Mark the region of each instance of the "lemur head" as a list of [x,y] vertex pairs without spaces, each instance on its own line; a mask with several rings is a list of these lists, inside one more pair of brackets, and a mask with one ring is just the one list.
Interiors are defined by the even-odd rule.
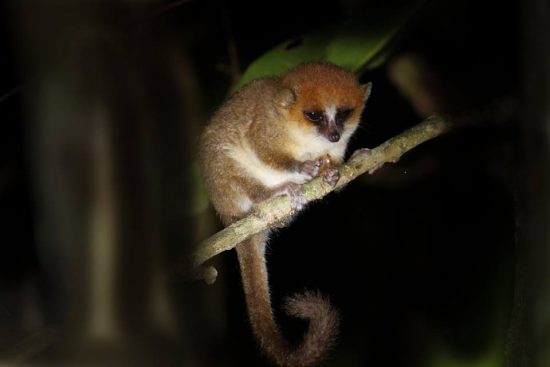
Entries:
[[349,131],[348,137],[356,128],[359,122],[362,110],[371,90],[371,83],[360,85],[353,73],[338,66],[325,62],[310,62],[292,69],[281,78],[281,87],[276,98],[276,102],[282,109],[286,115],[287,120],[297,122],[305,130],[322,136],[330,142],[335,143],[339,141],[344,133]]

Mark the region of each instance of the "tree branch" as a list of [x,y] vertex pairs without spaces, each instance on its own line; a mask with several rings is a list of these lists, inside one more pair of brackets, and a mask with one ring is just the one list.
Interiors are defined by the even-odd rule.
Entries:
[[[372,150],[370,155],[353,155],[351,159],[339,168],[340,172],[340,178],[336,186],[332,187],[320,177],[318,177],[303,185],[305,196],[308,202],[320,199],[332,191],[345,185],[359,176],[367,172],[373,172],[387,162],[396,163],[403,154],[424,142],[440,135],[450,127],[450,122],[440,116],[432,116],[419,124],[392,138]],[[193,255],[192,263],[197,271],[196,276],[203,279],[210,284],[215,281],[218,272],[212,267],[202,267],[203,263],[221,252],[229,250],[252,235],[267,229],[291,216],[292,212],[289,197],[285,196],[271,198],[257,205],[254,211],[246,217],[234,223],[205,240],[198,246]]]

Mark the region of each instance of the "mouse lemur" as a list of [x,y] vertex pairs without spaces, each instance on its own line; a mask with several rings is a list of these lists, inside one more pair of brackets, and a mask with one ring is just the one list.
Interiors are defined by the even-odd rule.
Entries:
[[[311,62],[299,66],[278,77],[267,77],[254,80],[232,95],[213,115],[201,138],[200,157],[206,186],[211,202],[226,226],[247,215],[257,203],[274,196],[289,195],[293,209],[299,210],[305,203],[301,185],[319,175],[334,186],[340,177],[336,166],[342,162],[349,139],[357,128],[363,107],[370,93],[371,84],[360,85],[352,72],[325,62]],[[269,230],[251,237],[236,247],[241,271],[250,323],[262,350],[279,366],[309,366],[321,360],[337,333],[339,316],[327,300],[318,294],[309,292],[289,298],[284,308],[289,314],[309,320],[309,328],[302,342],[296,346],[291,345],[283,338],[273,317],[265,258],[265,246]],[[328,156],[330,164],[325,168]]]

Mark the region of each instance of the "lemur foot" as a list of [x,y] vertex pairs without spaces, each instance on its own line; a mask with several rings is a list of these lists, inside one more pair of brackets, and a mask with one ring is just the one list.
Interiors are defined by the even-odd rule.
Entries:
[[303,188],[301,185],[293,182],[288,182],[290,183],[285,184],[282,189],[277,192],[277,196],[287,195],[290,197],[291,203],[291,207],[293,211],[299,211],[304,207],[307,202]]
[[323,179],[324,181],[333,187],[335,186],[340,178],[340,173],[337,167],[331,167],[322,172]]
[[[355,151],[350,158],[350,160],[358,156],[361,156],[361,158],[367,158],[371,156],[372,155],[372,151],[370,149],[366,148],[362,148]],[[375,165],[367,172],[370,174],[374,173],[377,170],[384,164],[380,163],[379,163]]]
[[370,149],[366,148],[362,148],[355,151],[350,158],[351,159],[355,158],[355,157],[360,155],[361,156],[364,158],[371,156],[372,152]]

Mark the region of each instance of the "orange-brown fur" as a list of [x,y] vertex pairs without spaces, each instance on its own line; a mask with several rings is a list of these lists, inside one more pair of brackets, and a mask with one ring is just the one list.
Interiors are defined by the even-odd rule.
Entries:
[[[369,90],[358,84],[352,73],[328,63],[318,62],[301,65],[280,77],[267,77],[253,81],[229,98],[214,114],[202,136],[200,156],[206,187],[212,203],[226,226],[246,215],[256,203],[278,194],[290,184],[300,184],[312,178],[303,173],[304,162],[322,160],[321,168],[328,162],[338,163],[342,160],[349,137],[355,129]],[[309,328],[301,344],[293,347],[283,338],[273,317],[265,261],[265,248],[268,235],[267,231],[253,236],[236,247],[240,265],[250,322],[254,333],[262,349],[272,361],[281,366],[309,366],[318,362],[332,343],[338,328],[338,314],[325,298],[315,293],[307,293],[293,297],[287,303],[285,309],[289,314],[309,320]],[[330,105],[355,109],[343,128],[341,141],[331,143],[320,134],[318,128],[304,117],[304,111],[310,109],[322,109]]]
[[[284,76],[281,81],[282,85],[287,87],[298,86],[295,91],[300,97],[297,102],[290,111],[292,118],[306,125],[312,124],[303,117],[302,110],[317,110],[323,108],[326,104],[331,103],[336,105],[353,107],[362,105],[364,101],[364,97],[365,92],[362,88],[358,88],[357,81],[351,73],[334,65],[326,63],[315,63],[304,69],[296,69],[291,71]],[[362,110],[357,108],[350,119],[358,122]]]

